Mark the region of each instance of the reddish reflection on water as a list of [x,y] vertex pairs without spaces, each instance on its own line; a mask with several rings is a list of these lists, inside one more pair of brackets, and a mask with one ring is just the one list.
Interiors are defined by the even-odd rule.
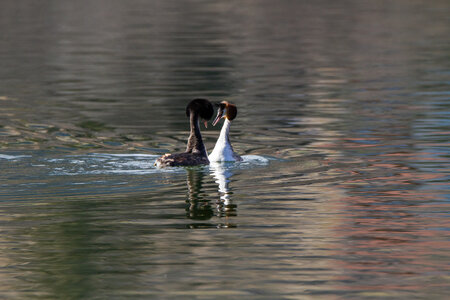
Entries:
[[[442,268],[448,255],[450,244],[448,231],[449,225],[448,213],[450,204],[445,202],[447,183],[445,179],[447,174],[438,172],[428,173],[414,166],[414,162],[437,161],[435,157],[427,157],[427,152],[422,152],[418,158],[416,153],[399,152],[366,158],[367,166],[361,170],[361,175],[371,170],[369,178],[357,178],[338,183],[337,187],[344,189],[347,196],[337,200],[341,218],[333,229],[340,242],[334,250],[335,256],[341,258],[334,260],[335,266],[342,274],[335,279],[345,281],[345,285],[336,286],[337,289],[356,292],[361,296],[391,296],[400,291],[412,293],[419,291],[433,295],[433,288],[443,288],[448,284],[447,279],[449,268]],[[352,143],[349,147],[356,147]]]

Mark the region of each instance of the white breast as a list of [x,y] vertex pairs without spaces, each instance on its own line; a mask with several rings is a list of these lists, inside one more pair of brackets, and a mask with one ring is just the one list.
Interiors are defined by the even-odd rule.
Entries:
[[220,133],[220,135],[213,150],[208,157],[210,162],[217,162],[236,161],[238,156],[234,152],[229,140],[228,136],[231,123],[227,118],[225,121]]

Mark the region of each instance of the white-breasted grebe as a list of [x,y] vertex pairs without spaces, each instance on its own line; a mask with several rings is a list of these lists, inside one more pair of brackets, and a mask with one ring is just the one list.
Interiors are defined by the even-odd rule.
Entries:
[[205,127],[207,127],[207,121],[210,120],[213,115],[214,111],[213,105],[206,99],[194,99],[186,106],[186,116],[190,118],[190,135],[188,141],[186,150],[184,153],[170,154],[165,154],[156,160],[155,165],[159,168],[163,167],[182,166],[191,166],[209,164],[208,156],[201,136],[199,124],[199,118],[204,120]]
[[221,130],[219,137],[213,150],[208,157],[211,162],[219,162],[238,161],[242,161],[242,159],[239,155],[235,153],[229,139],[229,134],[231,122],[237,115],[237,110],[236,106],[226,101],[222,101],[218,106],[218,110],[216,118],[213,122],[213,127],[219,122],[221,118],[225,118],[225,121]]

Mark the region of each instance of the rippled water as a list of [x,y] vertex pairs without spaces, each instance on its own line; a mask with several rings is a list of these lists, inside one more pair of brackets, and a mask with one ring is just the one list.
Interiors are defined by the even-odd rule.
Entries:
[[[449,293],[449,253],[450,30],[449,1],[104,1],[1,1],[0,6],[0,292],[1,298],[85,299],[146,298],[167,299],[350,299],[402,298],[407,299],[444,299]],[[157,170],[152,164],[160,154],[184,150],[189,128],[184,113],[185,104],[194,97],[233,101],[240,111],[231,128],[233,148],[246,158],[243,163]],[[202,130],[208,151],[213,149],[219,128]]]

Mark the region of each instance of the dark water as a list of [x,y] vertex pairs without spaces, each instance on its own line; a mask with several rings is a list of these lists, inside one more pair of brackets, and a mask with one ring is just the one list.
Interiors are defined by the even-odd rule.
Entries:
[[[441,1],[104,1],[1,1],[0,12],[0,298],[85,299],[323,299],[445,299],[450,292],[449,240],[450,42],[450,3]],[[152,164],[159,154],[184,150],[189,127],[183,108],[194,97],[233,101],[240,111],[231,128],[233,147],[247,158],[243,163],[186,169],[156,170]],[[209,152],[213,148],[219,128],[202,130]]]

